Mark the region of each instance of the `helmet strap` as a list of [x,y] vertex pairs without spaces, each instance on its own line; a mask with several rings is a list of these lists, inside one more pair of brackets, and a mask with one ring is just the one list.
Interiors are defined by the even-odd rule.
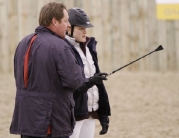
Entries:
[[72,25],[71,28],[71,37],[73,37],[74,27],[74,25]]

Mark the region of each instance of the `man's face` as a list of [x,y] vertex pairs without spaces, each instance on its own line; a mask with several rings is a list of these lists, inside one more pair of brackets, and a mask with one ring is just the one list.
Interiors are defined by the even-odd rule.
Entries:
[[70,27],[70,24],[68,20],[69,18],[67,11],[65,9],[63,10],[64,16],[59,23],[59,21],[57,21],[57,23],[55,25],[56,29],[55,33],[57,33],[63,40],[65,38],[66,32],[68,27]]

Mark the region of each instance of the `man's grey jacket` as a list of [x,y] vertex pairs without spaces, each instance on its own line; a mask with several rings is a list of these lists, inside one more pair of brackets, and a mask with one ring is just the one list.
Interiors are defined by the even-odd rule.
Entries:
[[13,115],[12,122],[10,128],[10,133],[14,134],[18,134],[32,136],[45,137],[49,126],[51,123],[53,137],[60,137],[67,136],[71,135],[74,127],[75,122],[74,117],[74,108],[73,91],[82,85],[84,81],[84,76],[82,72],[82,68],[78,65],[76,60],[71,49],[67,43],[49,29],[45,27],[40,26],[36,28],[35,33],[37,36],[31,48],[29,61],[28,68],[28,84],[26,88],[24,86],[24,56],[26,52],[31,39],[35,35],[33,34],[27,36],[19,43],[15,53],[14,60],[14,72],[16,84],[16,90],[15,107]]

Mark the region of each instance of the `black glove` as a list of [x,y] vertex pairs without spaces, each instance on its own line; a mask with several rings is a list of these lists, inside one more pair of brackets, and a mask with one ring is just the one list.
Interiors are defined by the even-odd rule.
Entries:
[[94,85],[101,84],[103,80],[107,80],[106,75],[109,75],[106,73],[96,73],[94,76],[90,77],[89,82],[90,80],[90,83]]
[[101,135],[103,135],[107,133],[109,125],[109,120],[108,116],[100,116],[99,119],[100,123],[102,127],[102,130],[98,133]]

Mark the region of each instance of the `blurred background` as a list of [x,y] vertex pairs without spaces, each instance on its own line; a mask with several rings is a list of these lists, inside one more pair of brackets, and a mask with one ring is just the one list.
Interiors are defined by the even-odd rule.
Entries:
[[[89,16],[92,24],[96,27],[88,29],[89,36],[95,36],[98,42],[97,48],[100,60],[99,61],[103,71],[111,71],[136,59],[152,51],[160,45],[163,45],[165,50],[155,54],[140,61],[140,64],[135,64],[125,69],[125,70],[144,71],[179,71],[179,19],[161,20],[157,19],[157,1],[153,0],[82,0],[53,0],[57,2],[63,2],[68,8],[77,7],[84,9]],[[40,9],[43,5],[52,0],[0,0],[0,23],[1,27],[0,34],[0,71],[5,72],[13,72],[13,57],[15,49],[19,41],[25,36],[33,32],[38,25],[38,18]],[[168,12],[179,15],[179,8]],[[178,0],[170,0],[174,2]]]
[[164,50],[154,53],[127,67],[115,74],[111,75],[105,83],[108,91],[111,107],[112,116],[110,118],[111,121],[109,131],[105,136],[99,136],[98,133],[101,128],[97,121],[97,129],[95,134],[95,138],[129,138],[133,137],[140,138],[179,138],[179,86],[177,82],[179,82],[179,0],[0,0],[0,85],[0,138],[16,138],[20,136],[9,135],[9,127],[11,120],[14,106],[15,92],[15,84],[13,74],[13,61],[14,53],[19,41],[25,36],[33,32],[38,25],[38,18],[41,7],[48,2],[52,1],[59,2],[63,2],[68,8],[77,7],[84,9],[89,17],[91,22],[95,27],[88,29],[88,36],[92,36],[96,38],[98,42],[97,47],[98,54],[101,71],[109,73],[154,50],[160,45],[164,46]]

